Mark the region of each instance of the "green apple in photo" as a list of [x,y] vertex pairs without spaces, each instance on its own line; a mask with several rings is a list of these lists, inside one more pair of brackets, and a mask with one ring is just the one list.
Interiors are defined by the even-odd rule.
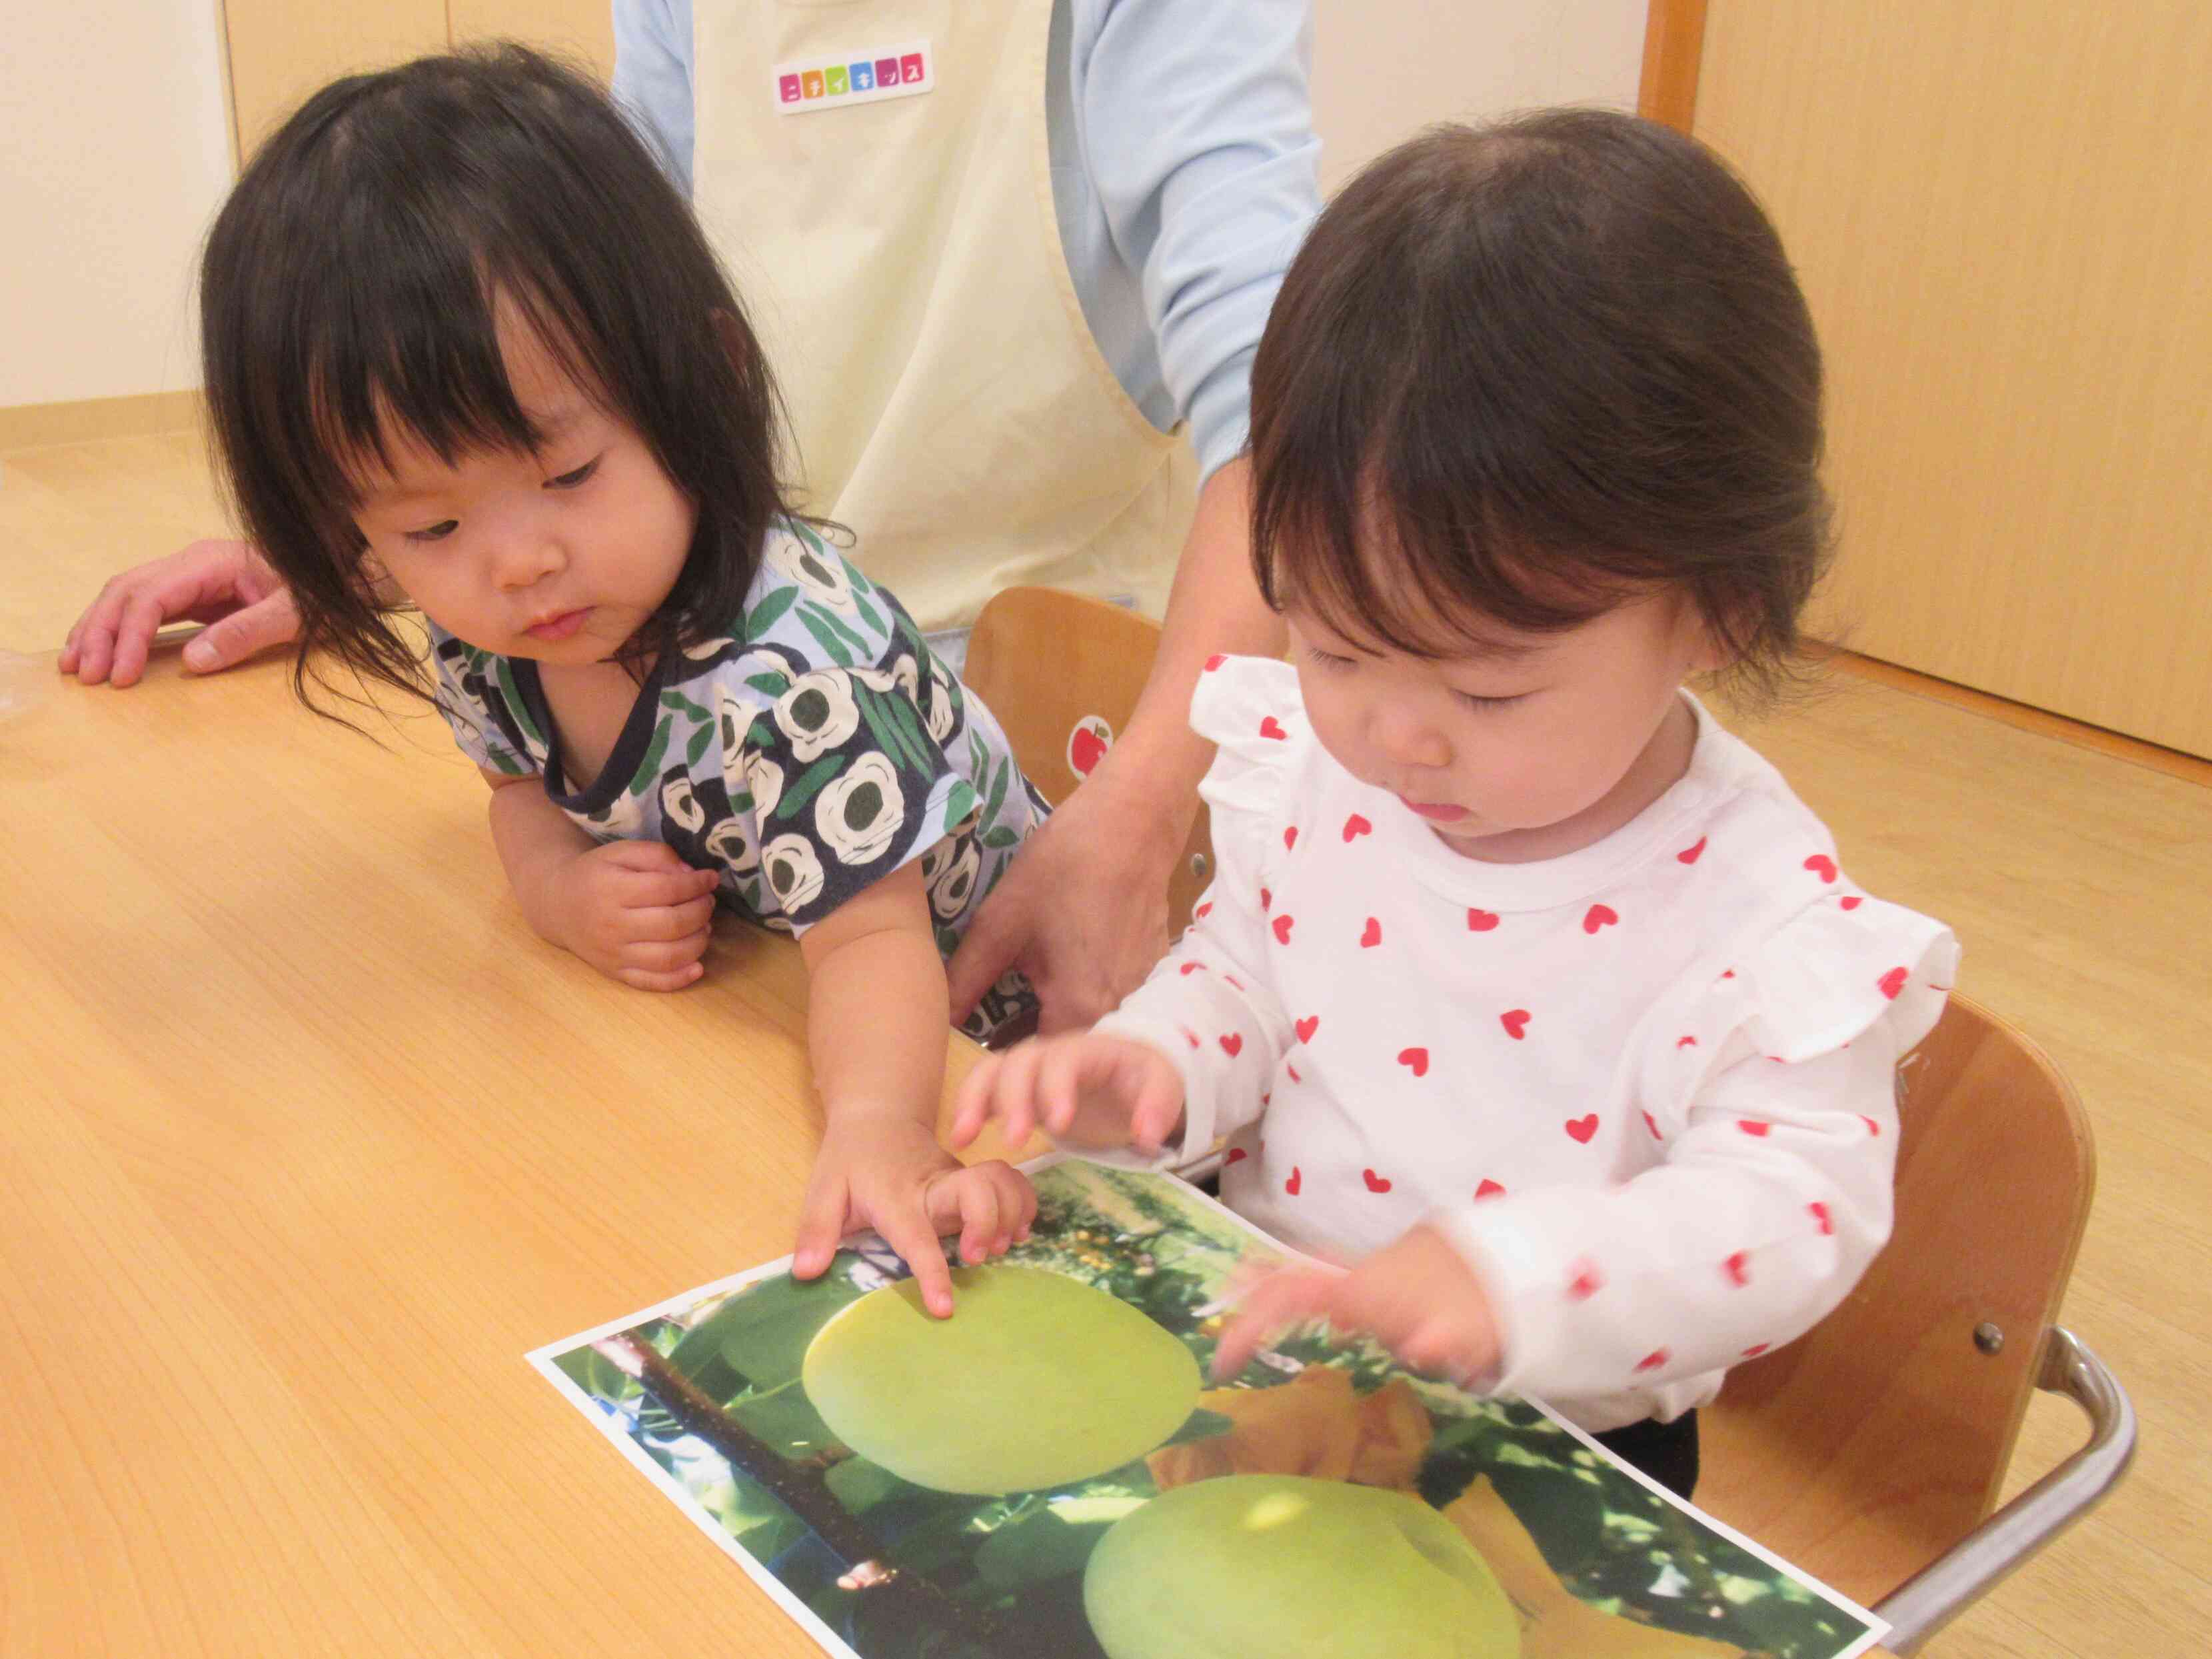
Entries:
[[1091,1554],[1085,1576],[1085,1611],[1109,1659],[1247,1659],[1253,1655],[1296,1655],[1300,1659],[1519,1659],[1520,1625],[1515,1608],[1485,1562],[1457,1529],[1419,1498],[1396,1492],[1291,1475],[1237,1475],[1198,1481],[1156,1497],[1114,1526]]
[[1200,1382],[1197,1361],[1184,1345],[1135,1309],[1080,1281],[1041,1269],[1002,1265],[954,1270],[956,1313],[941,1322],[928,1314],[911,1279],[871,1291],[824,1324],[807,1350],[801,1372],[805,1395],[839,1441],[903,1479],[933,1490],[979,1496],[1048,1488],[1090,1478],[1145,1455],[1179,1429],[1194,1411]]

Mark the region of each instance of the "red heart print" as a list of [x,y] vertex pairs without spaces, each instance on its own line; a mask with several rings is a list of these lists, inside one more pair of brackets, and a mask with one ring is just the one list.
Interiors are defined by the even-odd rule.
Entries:
[[1881,1132],[1880,1123],[1871,1117],[1861,1114],[1861,1120],[1866,1126],[1870,1136],[1878,1138]]
[[1477,1201],[1504,1195],[1506,1190],[1501,1184],[1493,1180],[1486,1178],[1480,1184],[1474,1195]]
[[1299,1042],[1310,1042],[1319,1024],[1319,1016],[1313,1016],[1294,1021],[1294,1030]]
[[1262,720],[1258,734],[1264,738],[1285,741],[1288,733],[1272,715]]
[[1656,1139],[1663,1139],[1663,1135],[1653,1115],[1649,1110],[1643,1110],[1641,1115],[1652,1137]]
[[1373,827],[1370,822],[1362,815],[1355,812],[1347,818],[1343,830],[1343,840],[1348,844],[1360,836],[1371,833]]
[[1226,1054],[1234,1059],[1241,1051],[1243,1044],[1241,1034],[1233,1033],[1222,1036],[1218,1039],[1219,1045]]
[[1698,1046],[1698,1038],[1693,1035],[1685,1035],[1678,1038],[1676,1046],[1678,1049],[1686,1048]]
[[1855,910],[1863,902],[1861,896],[1851,895],[1841,897],[1839,901],[1840,906],[1845,911]]
[[1516,1040],[1523,1040],[1526,1028],[1532,1017],[1528,1010],[1516,1009],[1503,1013],[1500,1017],[1500,1023],[1509,1036]]
[[1283,840],[1286,850],[1294,850],[1298,831],[1295,826],[1290,826],[1284,829]]
[[1670,1351],[1662,1347],[1654,1351],[1638,1362],[1633,1370],[1638,1373],[1657,1370],[1668,1364],[1671,1357]]
[[1262,886],[1260,890],[1260,903],[1263,912],[1272,908],[1272,893],[1268,888]]
[[1492,931],[1498,926],[1500,919],[1498,914],[1478,908],[1470,908],[1466,915],[1468,930],[1480,933]]
[[1759,1343],[1742,1350],[1741,1357],[1747,1358],[1754,1358],[1769,1351],[1771,1344]]
[[1735,978],[1735,970],[1732,969],[1724,971],[1721,977],[1723,981]]
[[1693,846],[1678,852],[1676,855],[1678,861],[1686,866],[1695,864],[1707,846],[1709,836],[1702,836]]
[[1567,1293],[1570,1299],[1578,1301],[1588,1300],[1603,1287],[1603,1275],[1595,1264],[1585,1259],[1577,1261],[1571,1268]]
[[1226,1153],[1224,1161],[1224,1167],[1246,1158],[1249,1155],[1245,1148],[1240,1147],[1231,1147]]
[[1586,913],[1583,924],[1583,931],[1588,934],[1595,935],[1603,927],[1617,923],[1620,919],[1618,914],[1607,905],[1599,903],[1591,905]]
[[1737,1121],[1737,1127],[1741,1133],[1757,1138],[1764,1138],[1769,1134],[1772,1126],[1768,1121],[1748,1118],[1740,1118]]
[[1397,1056],[1397,1061],[1409,1068],[1416,1079],[1425,1077],[1429,1065],[1429,1052],[1425,1047],[1410,1047],[1400,1051]]
[[1908,969],[1899,965],[1885,973],[1876,983],[1886,999],[1893,1000],[1899,995],[1909,976]]
[[1569,1135],[1578,1143],[1586,1145],[1593,1139],[1599,1127],[1600,1121],[1598,1114],[1591,1113],[1581,1118],[1566,1121],[1563,1126]]
[[1391,1190],[1393,1183],[1389,1179],[1378,1176],[1371,1168],[1362,1170],[1366,1189],[1374,1194],[1386,1194]]
[[1203,970],[1206,966],[1205,963],[1195,961],[1185,961],[1179,965],[1179,971],[1182,975],[1187,976],[1194,972]]
[[1816,854],[1808,857],[1804,860],[1802,867],[1817,874],[1824,883],[1832,883],[1838,879],[1838,871],[1834,860],[1826,855]]
[[1814,1219],[1822,1236],[1832,1236],[1835,1231],[1833,1220],[1826,1203],[1815,1201],[1808,1205],[1808,1211]]
[[1224,654],[1217,653],[1209,656],[1204,664],[1205,672],[1216,672],[1225,664],[1227,659]]
[[1291,1080],[1296,1085],[1303,1082],[1302,1077],[1296,1070],[1294,1066],[1290,1065],[1286,1062],[1285,1070]]
[[1296,1196],[1300,1193],[1302,1183],[1302,1172],[1298,1167],[1295,1166],[1285,1183],[1285,1190],[1288,1195]]
[[1088,725],[1078,727],[1071,735],[1068,746],[1068,759],[1072,769],[1080,775],[1087,777],[1108,750],[1110,743]]
[[1294,919],[1287,915],[1275,917],[1273,923],[1273,931],[1279,943],[1286,945],[1290,941]]
[[1382,931],[1378,921],[1371,916],[1366,919],[1366,924],[1360,940],[1362,948],[1373,948],[1382,943]]
[[1196,907],[1194,913],[1195,918],[1202,919],[1206,916],[1213,907],[1212,902],[1208,901]]
[[1748,1285],[1747,1261],[1747,1252],[1740,1250],[1730,1255],[1723,1263],[1723,1269],[1732,1284],[1739,1287]]

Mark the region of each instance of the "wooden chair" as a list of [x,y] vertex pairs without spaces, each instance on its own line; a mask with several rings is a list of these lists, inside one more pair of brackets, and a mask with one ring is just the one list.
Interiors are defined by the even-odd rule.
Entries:
[[[1086,596],[1045,587],[1019,586],[1002,591],[985,606],[970,638],[963,678],[997,716],[1024,772],[1054,805],[1065,801],[1128,721],[1152,666],[1161,632],[1159,624],[1128,610]],[[1181,931],[1211,877],[1212,858],[1206,814],[1202,807],[1169,886],[1170,934]]]
[[[1901,1135],[1893,1241],[1849,1299],[1805,1338],[1733,1370],[1720,1400],[1700,1414],[1706,1459],[1698,1505],[1883,1614],[1893,1626],[1889,1650],[1907,1654],[2101,1498],[2124,1472],[2135,1445],[2134,1414],[2124,1393],[2086,1346],[2054,1322],[2090,1207],[2095,1168],[2089,1130],[2074,1090],[2024,1035],[1966,998],[1954,996],[1937,1027],[1899,1068]],[[1995,1516],[1990,1515],[2032,1392],[2039,1388],[2070,1394],[2091,1416],[2090,1443]]]

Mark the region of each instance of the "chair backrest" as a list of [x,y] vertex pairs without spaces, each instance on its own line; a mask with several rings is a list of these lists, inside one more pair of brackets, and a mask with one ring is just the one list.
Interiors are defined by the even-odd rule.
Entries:
[[1802,1340],[1733,1370],[1719,1401],[1700,1415],[1705,1471],[1697,1500],[1704,1507],[1845,1593],[1871,1603],[1954,1543],[1993,1509],[2087,1217],[2095,1175],[2089,1128],[2073,1089],[2021,1032],[1955,994],[1937,1027],[1899,1068],[1901,1133],[1893,1240],[1847,1302]]
[[[1133,611],[1089,597],[1045,587],[1019,586],[1002,591],[986,605],[971,635],[963,678],[998,718],[1025,774],[1054,805],[1065,800],[1126,725],[1135,708],[1158,651],[1160,625]],[[1211,878],[1212,859],[1206,815],[1202,807],[1169,887],[1169,927],[1171,934],[1187,925],[1191,910]]]

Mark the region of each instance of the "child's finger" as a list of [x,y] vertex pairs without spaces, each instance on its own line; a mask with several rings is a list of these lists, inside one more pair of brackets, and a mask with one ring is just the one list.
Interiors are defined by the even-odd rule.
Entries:
[[791,1272],[794,1278],[807,1279],[819,1276],[828,1267],[848,1226],[848,1192],[843,1180],[833,1180],[806,1195],[795,1241]]
[[988,1176],[1000,1197],[1000,1224],[997,1236],[993,1242],[992,1254],[1002,1254],[1018,1242],[1025,1242],[1036,1212],[1037,1200],[1033,1184],[1019,1170],[1002,1160],[994,1160],[977,1168]]
[[631,907],[622,918],[630,938],[640,942],[671,942],[685,939],[710,927],[714,911],[714,899],[709,895],[673,904]]
[[675,973],[699,962],[711,937],[710,930],[702,929],[678,940],[633,942],[623,947],[622,960],[624,965],[653,973]]
[[934,1227],[926,1213],[918,1194],[902,1205],[895,1214],[871,1216],[870,1219],[878,1232],[907,1264],[919,1286],[926,1309],[939,1318],[951,1317],[954,1309],[951,1270]]
[[975,1139],[990,1117],[993,1103],[993,1082],[1002,1063],[999,1056],[985,1055],[963,1079],[956,1096],[954,1119],[951,1132],[951,1145],[956,1149],[966,1146]]
[[1180,1076],[1170,1065],[1152,1063],[1149,1056],[1128,1062],[1138,1069],[1138,1076],[1125,1082],[1125,1088],[1133,1087],[1134,1099],[1130,1115],[1130,1128],[1133,1143],[1146,1153],[1157,1153],[1176,1127],[1183,1110],[1183,1091]]
[[1273,1274],[1254,1288],[1217,1343],[1213,1370],[1216,1381],[1225,1381],[1241,1372],[1252,1358],[1280,1334],[1295,1325],[1327,1315],[1337,1280],[1332,1276],[1293,1270]]
[[682,989],[697,981],[704,974],[703,965],[695,959],[685,965],[665,971],[626,966],[617,968],[614,976],[625,984],[638,989],[656,992],[671,992]]
[[987,1259],[1000,1231],[1000,1197],[988,1173],[967,1170],[945,1185],[952,1188],[957,1199],[960,1259],[971,1266]]

